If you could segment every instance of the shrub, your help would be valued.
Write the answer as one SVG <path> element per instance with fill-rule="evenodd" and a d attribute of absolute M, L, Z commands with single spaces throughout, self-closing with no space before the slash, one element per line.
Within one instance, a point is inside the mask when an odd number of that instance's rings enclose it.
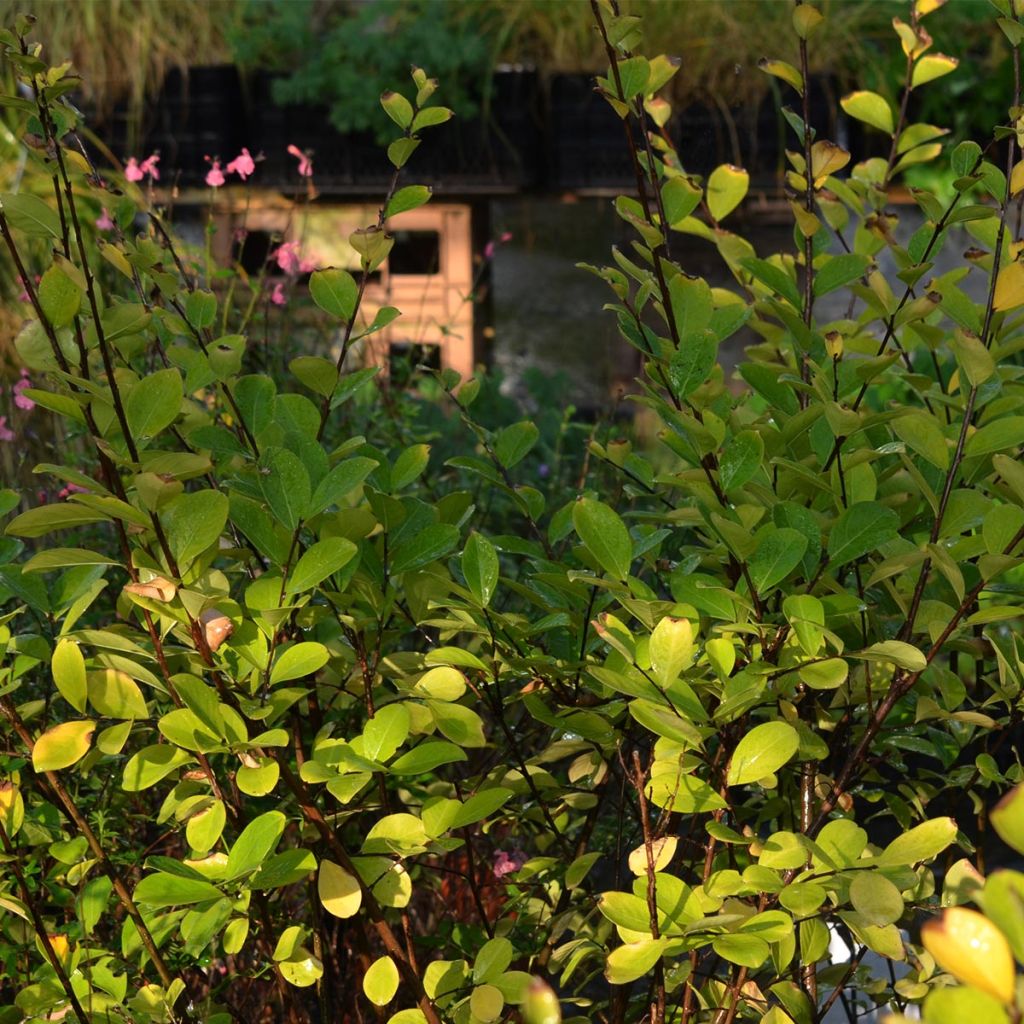
<path fill-rule="evenodd" d="M 338 336 L 336 356 L 298 355 L 280 380 L 254 372 L 224 275 L 195 270 L 139 188 L 95 170 L 79 145 L 69 69 L 45 65 L 21 21 L 0 43 L 36 99 L 4 98 L 19 113 L 30 159 L 53 180 L 53 205 L 27 193 L 0 196 L 0 233 L 35 309 L 16 346 L 38 386 L 22 392 L 95 452 L 87 471 L 55 461 L 36 470 L 68 487 L 67 501 L 32 506 L 8 519 L 2 551 L 0 822 L 0 931 L 7 1021 L 364 1020 L 415 1022 L 814 1022 L 852 986 L 856 1003 L 923 1004 L 926 1020 L 1017 1021 L 1023 876 L 955 857 L 989 848 L 986 807 L 1000 840 L 1024 852 L 1019 765 L 1013 748 L 1021 688 L 1019 568 L 1024 519 L 1020 365 L 1024 272 L 1018 258 L 1020 95 L 987 148 L 967 141 L 944 155 L 940 128 L 907 120 L 913 94 L 956 64 L 930 51 L 924 24 L 937 0 L 917 0 L 895 29 L 906 58 L 907 94 L 897 110 L 872 91 L 845 96 L 843 109 L 889 139 L 889 156 L 858 162 L 807 124 L 807 51 L 827 25 L 809 4 L 794 8 L 797 61 L 763 64 L 802 100 L 788 180 L 796 251 L 763 256 L 724 224 L 746 195 L 747 174 L 728 165 L 697 181 L 662 133 L 671 61 L 640 56 L 638 21 L 593 3 L 610 70 L 597 84 L 624 122 L 638 193 L 615 202 L 637 239 L 601 268 L 624 339 L 644 355 L 636 401 L 661 424 L 654 446 L 599 425 L 586 433 L 557 414 L 500 423 L 488 383 L 440 372 L 406 395 L 347 359 L 357 341 L 396 310 L 361 319 L 362 284 L 388 252 L 387 216 L 430 197 L 402 177 L 420 132 L 449 115 L 431 102 L 435 83 L 414 69 L 412 98 L 386 92 L 382 104 L 402 133 L 388 148 L 397 173 L 376 223 L 353 235 L 362 275 L 326 267 L 311 276 L 310 295 Z M 914 191 L 924 222 L 906 238 L 887 191 L 904 168 L 941 158 L 956 174 L 952 199 Z M 737 282 L 729 290 L 686 275 L 679 253 L 689 239 L 715 246 Z M 718 348 L 743 327 L 755 334 L 733 389 L 717 359 Z M 87 245 L 82 225 L 89 208 L 114 209 L 113 240 Z M 1020 11 L 996 4 L 1019 84 Z M 936 256 L 960 245 L 965 230 L 973 244 L 954 270 L 934 275 Z M 907 964 L 900 979 L 870 974 L 867 952 Z M 829 952 L 833 934 L 851 946 L 845 962 Z M 918 937 L 917 917 L 947 907 Z"/>

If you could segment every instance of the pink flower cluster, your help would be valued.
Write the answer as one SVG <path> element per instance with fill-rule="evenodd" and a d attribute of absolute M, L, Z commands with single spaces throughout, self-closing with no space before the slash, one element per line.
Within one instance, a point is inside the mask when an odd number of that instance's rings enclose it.
<path fill-rule="evenodd" d="M 205 177 L 206 186 L 215 189 L 224 186 L 227 180 L 226 175 L 236 174 L 243 182 L 255 172 L 257 162 L 263 156 L 253 157 L 248 148 L 243 147 L 239 155 L 222 167 L 221 157 L 208 155 L 203 158 L 211 166 Z M 138 182 L 148 177 L 151 183 L 160 179 L 160 175 L 157 165 L 160 159 L 159 153 L 155 152 L 140 162 L 134 155 L 128 158 L 125 167 L 125 178 L 131 182 Z M 287 152 L 299 161 L 297 170 L 301 177 L 311 178 L 313 174 L 313 163 L 309 153 L 300 149 L 294 143 L 287 146 Z M 97 226 L 102 230 L 109 230 L 111 227 L 101 226 L 98 221 Z M 102 220 L 109 217 L 104 209 Z"/>
<path fill-rule="evenodd" d="M 496 247 L 511 241 L 513 237 L 512 233 L 507 231 L 502 233 L 500 237 L 496 240 L 492 240 L 488 241 L 484 249 L 484 260 L 491 260 L 494 255 Z"/>
<path fill-rule="evenodd" d="M 303 274 L 312 272 L 316 267 L 315 261 L 308 259 L 301 259 L 299 254 L 300 248 L 298 241 L 283 242 L 271 255 L 281 270 L 286 274 Z"/>
<path fill-rule="evenodd" d="M 33 386 L 29 378 L 27 369 L 21 368 L 19 380 L 13 385 L 12 390 L 15 406 L 22 410 L 29 411 L 33 409 L 36 403 L 30 398 L 22 393 Z"/>
<path fill-rule="evenodd" d="M 160 175 L 157 165 L 160 159 L 159 153 L 154 152 L 140 163 L 135 157 L 129 157 L 125 169 L 125 178 L 131 182 L 139 182 L 145 177 L 149 178 L 151 183 L 160 179 Z"/>
<path fill-rule="evenodd" d="M 19 410 L 30 411 L 35 408 L 36 403 L 28 396 L 24 392 L 33 386 L 26 369 L 22 368 L 19 379 L 11 388 L 14 404 Z M 11 442 L 17 439 L 13 429 L 7 424 L 7 415 L 0 416 L 0 442 Z"/>
<path fill-rule="evenodd" d="M 496 877 L 500 879 L 506 875 L 514 873 L 522 868 L 526 860 L 526 854 L 520 849 L 516 848 L 511 851 L 499 850 L 496 854 L 492 869 Z"/>

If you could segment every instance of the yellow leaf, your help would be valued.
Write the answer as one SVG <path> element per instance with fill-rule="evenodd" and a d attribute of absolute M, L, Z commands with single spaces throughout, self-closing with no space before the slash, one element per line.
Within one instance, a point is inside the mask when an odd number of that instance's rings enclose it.
<path fill-rule="evenodd" d="M 793 23 L 795 30 L 800 38 L 806 40 L 821 24 L 824 20 L 823 15 L 814 7 L 806 3 L 801 3 L 793 11 Z"/>
<path fill-rule="evenodd" d="M 994 310 L 999 311 L 1014 309 L 1024 304 L 1024 264 L 1015 261 L 1001 269 L 997 278 L 994 299 Z"/>
<path fill-rule="evenodd" d="M 678 839 L 672 835 L 652 841 L 652 858 L 655 872 L 664 870 L 672 860 L 678 845 Z M 637 876 L 643 876 L 647 874 L 648 867 L 646 846 L 642 845 L 630 853 L 628 860 L 629 869 Z"/>
<path fill-rule="evenodd" d="M 1015 966 L 1007 939 L 995 925 L 980 913 L 961 906 L 947 908 L 940 917 L 929 921 L 921 928 L 921 939 L 924 946 L 942 968 L 963 983 L 984 991 L 1005 1004 L 1013 1000 L 1015 988 Z"/>
<path fill-rule="evenodd" d="M 822 140 L 814 144 L 811 149 L 811 171 L 816 183 L 827 176 L 844 167 L 850 161 L 850 153 L 835 143 L 827 140 Z"/>
<path fill-rule="evenodd" d="M 362 899 L 362 891 L 359 880 L 340 866 L 329 860 L 321 860 L 318 878 L 318 892 L 324 908 L 332 915 L 342 919 L 354 916 L 359 910 Z"/>
<path fill-rule="evenodd" d="M 88 720 L 65 722 L 50 729 L 36 740 L 32 753 L 33 767 L 37 772 L 54 771 L 69 767 L 85 756 L 89 749 L 92 735 L 95 729 L 95 723 Z"/>
<path fill-rule="evenodd" d="M 1011 173 L 1010 186 L 1012 195 L 1017 195 L 1020 191 L 1024 190 L 1024 160 L 1018 162 Z"/>

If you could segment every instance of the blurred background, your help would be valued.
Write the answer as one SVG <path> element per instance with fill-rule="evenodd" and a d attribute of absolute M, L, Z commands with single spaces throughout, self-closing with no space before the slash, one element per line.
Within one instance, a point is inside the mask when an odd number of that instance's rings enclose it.
<path fill-rule="evenodd" d="M 87 140 L 101 166 L 121 167 L 159 153 L 153 200 L 171 206 L 178 231 L 201 246 L 206 223 L 216 223 L 216 258 L 264 279 L 267 297 L 299 297 L 309 266 L 352 262 L 343 235 L 371 216 L 391 177 L 383 146 L 393 128 L 379 105 L 381 91 L 407 88 L 410 64 L 420 65 L 441 82 L 438 98 L 458 116 L 426 136 L 404 180 L 431 184 L 436 201 L 396 225 L 396 246 L 375 284 L 380 304 L 393 302 L 407 314 L 382 338 L 395 375 L 404 359 L 465 369 L 484 361 L 503 377 L 506 392 L 523 394 L 537 379 L 558 380 L 557 395 L 584 411 L 606 408 L 635 376 L 634 352 L 617 340 L 603 285 L 575 264 L 604 262 L 612 245 L 628 245 L 628 229 L 612 210 L 611 197 L 634 186 L 622 124 L 592 86 L 607 64 L 585 0 L 0 0 L 0 22 L 8 25 L 16 11 L 37 14 L 36 33 L 53 61 L 71 60 L 84 80 L 76 101 L 87 116 Z M 797 62 L 790 4 L 779 0 L 627 0 L 622 7 L 643 17 L 644 53 L 664 52 L 681 62 L 668 90 L 674 113 L 668 127 L 688 171 L 702 175 L 724 162 L 748 169 L 752 190 L 735 219 L 760 252 L 791 246 L 791 216 L 781 190 L 788 131 L 781 108 L 796 97 L 756 67 L 763 55 Z M 893 16 L 909 17 L 907 3 L 888 0 L 822 0 L 829 27 L 811 45 L 812 123 L 861 157 L 888 150 L 888 140 L 842 118 L 837 99 L 855 85 L 898 98 L 906 65 L 891 25 Z M 953 0 L 927 21 L 937 50 L 960 57 L 960 67 L 940 88 L 914 94 L 911 118 L 951 128 L 953 140 L 990 138 L 992 117 L 1010 93 L 1010 73 L 985 0 Z M 18 373 L 8 352 L 22 317 L 12 272 L 1 264 L 0 355 L 9 375 Z M 211 193 L 204 181 L 215 160 L 226 166 L 245 147 L 257 160 L 254 174 Z M 685 236 L 679 243 L 684 267 L 727 284 L 711 245 Z M 24 161 L 0 111 L 0 191 L 19 187 Z M 303 253 L 301 272 L 276 265 L 273 255 L 284 241 Z M 313 177 L 299 175 L 296 151 L 312 160 Z M 919 178 L 943 173 L 929 168 L 911 168 Z"/>

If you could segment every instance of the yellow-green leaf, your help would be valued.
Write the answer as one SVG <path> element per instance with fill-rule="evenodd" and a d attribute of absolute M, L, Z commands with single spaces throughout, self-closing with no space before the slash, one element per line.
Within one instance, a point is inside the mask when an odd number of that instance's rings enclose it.
<path fill-rule="evenodd" d="M 923 55 L 916 63 L 913 69 L 911 83 L 912 89 L 950 73 L 956 69 L 959 63 L 958 59 L 939 53 Z"/>
<path fill-rule="evenodd" d="M 329 860 L 321 860 L 318 878 L 318 894 L 325 909 L 334 916 L 344 919 L 354 916 L 359 910 L 362 900 L 362 890 L 359 880 L 339 865 Z"/>
<path fill-rule="evenodd" d="M 894 118 L 892 110 L 888 102 L 880 95 L 874 92 L 862 90 L 853 92 L 842 98 L 840 103 L 844 111 L 852 117 L 891 135 L 894 130 Z"/>
<path fill-rule="evenodd" d="M 397 990 L 399 982 L 399 973 L 396 965 L 390 956 L 385 955 L 376 960 L 365 973 L 363 980 L 363 991 L 370 1002 L 377 1006 L 385 1006 L 392 1000 Z"/>
<path fill-rule="evenodd" d="M 803 83 L 801 74 L 796 67 L 786 61 L 775 59 L 761 58 L 758 63 L 758 67 L 766 73 L 781 79 L 791 86 L 801 95 L 803 94 Z"/>
<path fill-rule="evenodd" d="M 716 221 L 720 221 L 736 208 L 746 195 L 749 187 L 749 175 L 746 170 L 732 165 L 720 165 L 710 174 L 707 185 L 707 203 L 712 216 Z"/>

